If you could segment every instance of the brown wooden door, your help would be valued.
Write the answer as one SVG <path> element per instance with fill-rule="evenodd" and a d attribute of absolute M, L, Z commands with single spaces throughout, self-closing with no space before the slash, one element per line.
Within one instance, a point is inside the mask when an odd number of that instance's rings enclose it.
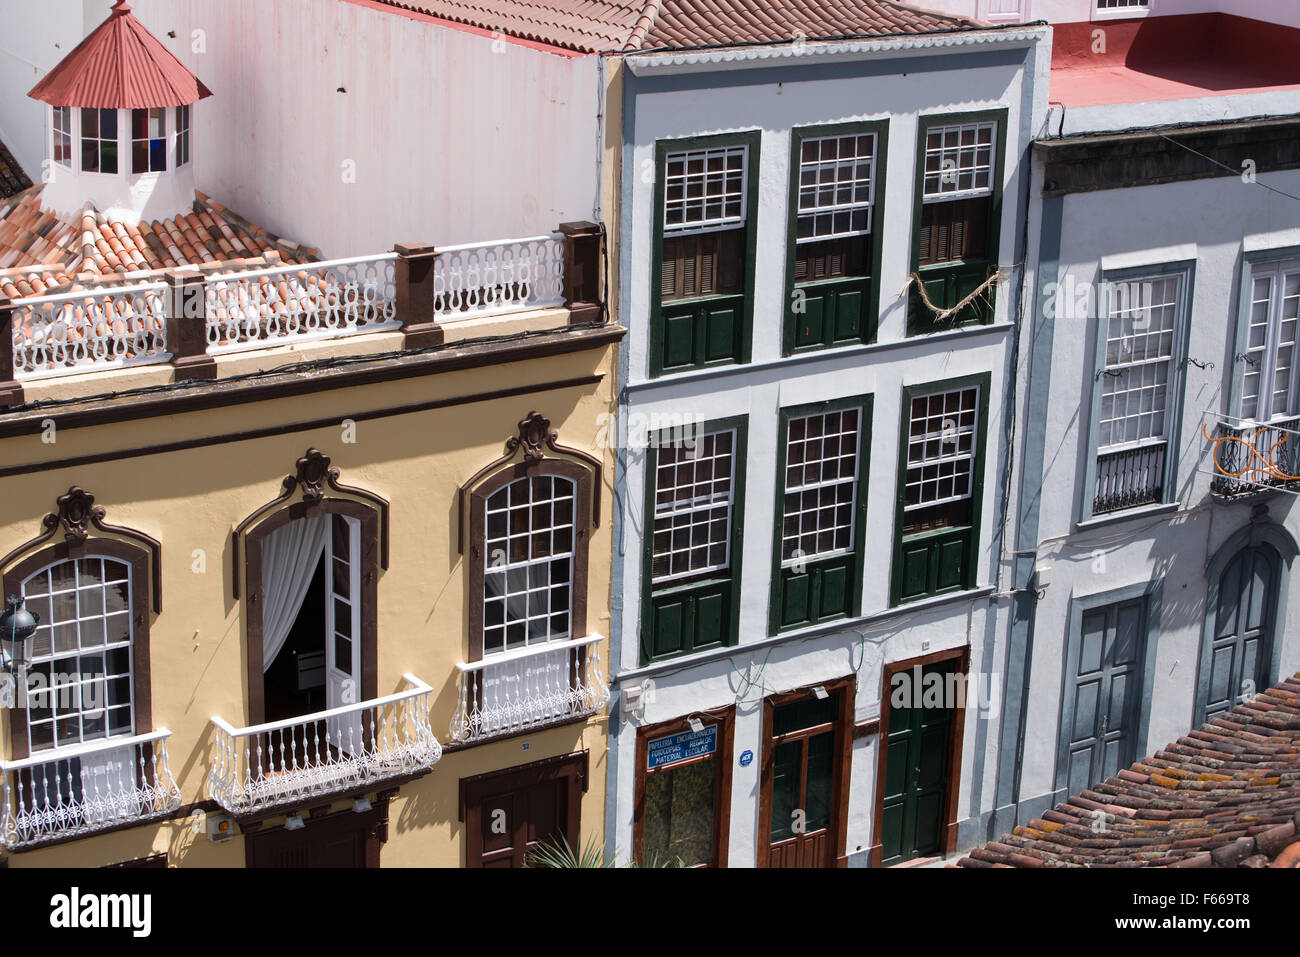
<path fill-rule="evenodd" d="M 280 827 L 265 832 L 249 834 L 246 838 L 246 865 L 251 868 L 355 868 L 378 867 L 380 848 L 386 824 L 386 808 L 377 808 L 363 814 L 346 811 L 317 819 L 304 815 L 305 827 L 292 832 Z"/>
<path fill-rule="evenodd" d="M 852 713 L 853 683 L 827 683 L 823 699 L 810 690 L 768 699 L 767 712 L 769 740 L 765 749 L 762 783 L 762 829 L 760 833 L 759 863 L 770 867 L 835 867 L 843 853 L 849 745 L 851 741 L 847 723 Z"/>
<path fill-rule="evenodd" d="M 463 819 L 467 827 L 466 866 L 471 868 L 490 867 L 524 867 L 530 853 L 544 842 L 556 842 L 562 837 L 573 850 L 578 851 L 581 794 L 586 788 L 587 754 L 581 753 L 461 781 Z"/>

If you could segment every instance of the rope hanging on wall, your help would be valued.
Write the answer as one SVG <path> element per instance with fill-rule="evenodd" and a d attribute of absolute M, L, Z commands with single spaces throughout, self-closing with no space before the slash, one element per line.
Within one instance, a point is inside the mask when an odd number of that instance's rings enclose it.
<path fill-rule="evenodd" d="M 944 309 L 937 306 L 930 300 L 921 277 L 916 271 L 911 274 L 903 291 L 904 295 L 913 284 L 917 289 L 922 302 L 934 315 L 936 322 L 943 323 L 959 313 L 976 300 L 983 297 L 991 306 L 993 303 L 985 296 L 991 287 L 1004 281 L 1006 277 L 1001 270 L 994 270 L 984 282 L 953 307 Z"/>

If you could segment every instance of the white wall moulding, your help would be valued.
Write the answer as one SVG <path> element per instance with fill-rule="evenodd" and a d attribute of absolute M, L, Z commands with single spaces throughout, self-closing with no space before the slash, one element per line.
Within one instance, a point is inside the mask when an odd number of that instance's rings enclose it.
<path fill-rule="evenodd" d="M 13 373 L 18 380 L 42 379 L 131 366 L 170 362 L 167 337 L 167 284 L 153 283 L 112 287 L 15 300 L 12 305 Z"/>
<path fill-rule="evenodd" d="M 1300 417 L 1292 417 L 1265 422 L 1255 422 L 1217 414 L 1205 414 L 1202 425 L 1207 467 L 1203 471 L 1212 476 L 1211 493 L 1219 498 L 1235 498 L 1275 490 L 1284 490 L 1300 495 Z"/>
<path fill-rule="evenodd" d="M 431 729 L 430 716 L 433 688 L 411 674 L 405 674 L 405 688 L 398 693 L 321 712 L 244 728 L 235 728 L 220 717 L 213 717 L 214 737 L 212 762 L 208 780 L 208 795 L 231 813 L 246 813 L 380 783 L 429 770 L 441 758 L 442 748 Z"/>
<path fill-rule="evenodd" d="M 558 232 L 549 235 L 496 242 L 439 247 L 434 277 L 435 317 L 442 322 L 562 306 L 564 302 L 564 235 Z"/>
<path fill-rule="evenodd" d="M 57 839 L 73 837 L 162 817 L 180 808 L 183 799 L 169 768 L 166 744 L 171 732 L 162 727 L 154 732 L 128 737 L 111 737 L 97 742 L 43 751 L 22 760 L 0 762 L 3 796 L 0 836 L 6 849 L 17 850 Z"/>
<path fill-rule="evenodd" d="M 206 281 L 206 327 L 209 355 L 266 348 L 284 344 L 398 329 L 395 264 L 397 253 L 212 275 Z"/>
<path fill-rule="evenodd" d="M 457 709 L 450 728 L 451 738 L 459 744 L 468 744 L 538 728 L 599 712 L 607 706 L 611 695 L 602 672 L 599 644 L 604 640 L 600 635 L 592 635 L 575 641 L 546 643 L 493 655 L 478 662 L 458 664 L 459 690 Z"/>

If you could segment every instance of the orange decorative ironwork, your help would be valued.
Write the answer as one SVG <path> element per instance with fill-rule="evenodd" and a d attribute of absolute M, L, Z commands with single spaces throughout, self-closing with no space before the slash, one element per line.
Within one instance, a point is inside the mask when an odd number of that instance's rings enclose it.
<path fill-rule="evenodd" d="M 1281 470 L 1273 460 L 1278 448 L 1286 442 L 1289 435 L 1285 434 L 1263 454 L 1254 444 L 1260 432 L 1271 427 L 1258 425 L 1249 439 L 1239 435 L 1210 436 L 1203 422 L 1202 429 L 1205 439 L 1214 445 L 1214 463 L 1218 472 L 1227 477 L 1238 478 L 1249 472 L 1263 472 L 1272 477 L 1287 481 L 1300 481 L 1300 475 L 1291 475 Z M 1220 462 L 1219 451 L 1221 444 L 1226 442 L 1238 443 L 1246 448 L 1249 454 L 1247 460 L 1256 459 L 1261 464 L 1249 464 L 1237 472 L 1227 471 Z"/>

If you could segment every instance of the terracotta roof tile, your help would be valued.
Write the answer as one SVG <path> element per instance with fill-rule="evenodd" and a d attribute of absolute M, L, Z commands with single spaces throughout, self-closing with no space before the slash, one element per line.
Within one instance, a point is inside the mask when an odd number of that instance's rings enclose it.
<path fill-rule="evenodd" d="M 0 200 L 4 200 L 31 187 L 32 183 L 16 160 L 5 145 L 0 141 Z"/>
<path fill-rule="evenodd" d="M 54 214 L 41 206 L 42 184 L 0 201 L 0 295 L 16 298 L 53 293 L 74 283 L 80 277 L 103 281 L 117 274 L 160 270 L 185 265 L 212 265 L 261 259 L 275 253 L 284 263 L 303 263 L 320 260 L 320 251 L 273 235 L 196 192 L 193 212 L 167 221 L 142 222 L 137 226 L 110 219 L 91 206 L 71 215 Z"/>
<path fill-rule="evenodd" d="M 503 34 L 587 53 L 791 41 L 798 37 L 814 39 L 918 33 L 984 26 L 976 21 L 927 11 L 892 0 L 380 0 L 380 2 Z"/>
<path fill-rule="evenodd" d="M 1214 718 L 1153 756 L 1140 761 L 997 840 L 970 852 L 959 867 L 1147 867 L 1300 867 L 1300 678 L 1298 674 L 1250 701 Z"/>

